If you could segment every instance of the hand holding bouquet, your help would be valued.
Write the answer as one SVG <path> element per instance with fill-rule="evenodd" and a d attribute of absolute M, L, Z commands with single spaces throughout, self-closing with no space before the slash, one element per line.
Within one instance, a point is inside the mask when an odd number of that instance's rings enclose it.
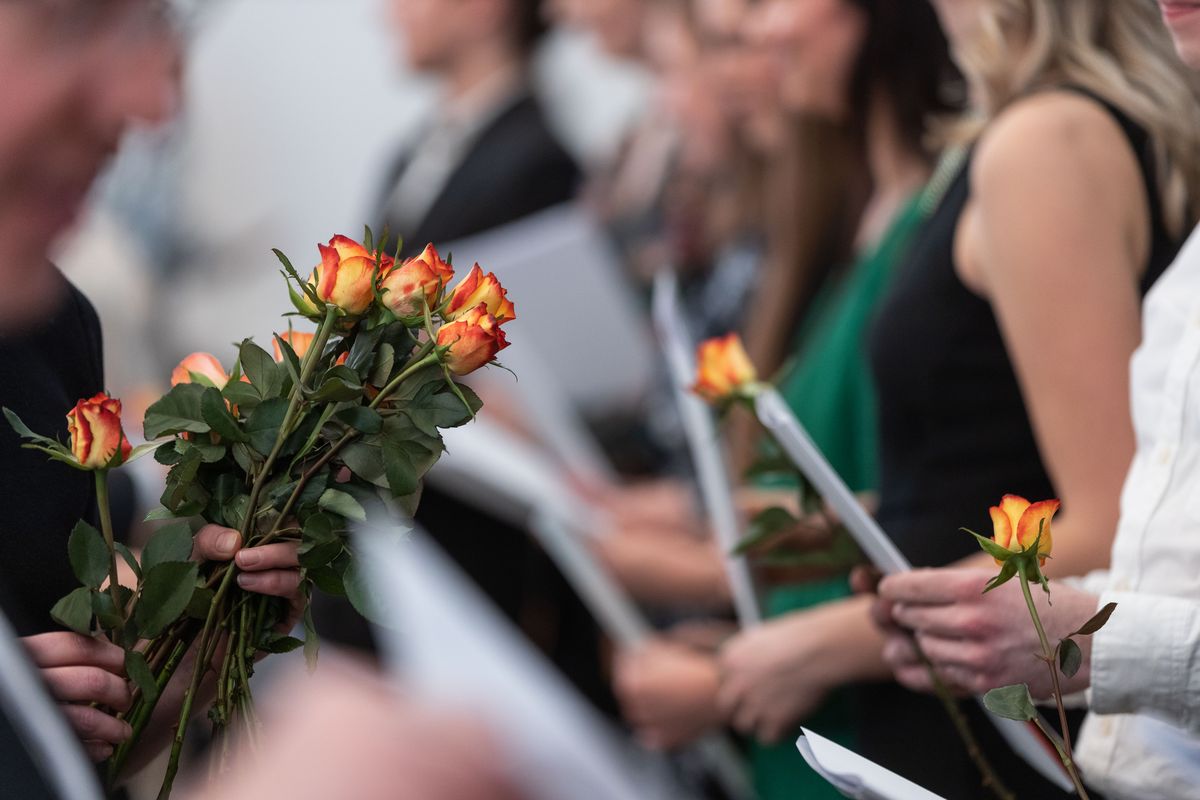
<path fill-rule="evenodd" d="M 322 261 L 305 280 L 277 250 L 297 314 L 317 326 L 310 333 L 292 328 L 274 337 L 272 354 L 250 340 L 242 341 L 229 372 L 214 355 L 192 354 L 174 370 L 171 390 L 145 413 L 145 436 L 151 443 L 133 451 L 120 428 L 120 402 L 103 395 L 81 402 L 71 413 L 69 446 L 33 433 L 8 411 L 8 419 L 31 446 L 73 467 L 96 472 L 102 532 L 81 521 L 71 536 L 68 555 L 82 585 L 57 604 L 52 614 L 63 625 L 86 635 L 98 628 L 126 651 L 126 670 L 134 686 L 134 704 L 124 715 L 135 735 L 113 755 L 108 775 L 115 781 L 165 688 L 182 664 L 191 664 L 160 799 L 170 795 L 190 717 L 205 677 L 216 676 L 216 699 L 208 713 L 217 731 L 237 721 L 246 725 L 253 743 L 255 726 L 249 680 L 257 657 L 303 647 L 311 660 L 318 643 L 309 612 L 304 611 L 304 640 L 290 637 L 290 603 L 240 588 L 236 563 L 191 561 L 193 532 L 206 522 L 237 529 L 246 547 L 291 542 L 298 550 L 304 599 L 315 589 L 348 597 L 364 614 L 370 611 L 347 532 L 377 497 L 409 516 L 416 510 L 423 477 L 444 451 L 440 431 L 470 421 L 482 405 L 477 395 L 454 380 L 488 364 L 508 345 L 502 326 L 516 315 L 499 281 L 477 265 L 450 291 L 453 269 L 430 244 L 420 256 L 402 262 L 372 244 L 370 230 L 363 244 L 339 235 L 319 247 Z M 106 472 L 149 450 L 169 469 L 160 507 L 150 517 L 175 520 L 158 531 L 139 557 L 113 539 L 104 486 Z M 116 579 L 118 556 L 136 576 L 136 586 L 121 586 Z"/>

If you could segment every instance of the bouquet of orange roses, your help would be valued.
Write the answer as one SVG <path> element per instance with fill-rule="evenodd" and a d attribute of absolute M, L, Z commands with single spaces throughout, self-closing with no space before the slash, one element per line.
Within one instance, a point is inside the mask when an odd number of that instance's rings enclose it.
<path fill-rule="evenodd" d="M 56 604 L 52 615 L 64 625 L 88 636 L 98 629 L 126 650 L 126 669 L 134 688 L 134 703 L 122 716 L 135 729 L 133 738 L 114 753 L 108 770 L 115 781 L 168 682 L 185 663 L 191 669 L 159 798 L 169 797 L 195 700 L 205 676 L 216 676 L 217 695 L 208 715 L 218 731 L 237 721 L 255 730 L 249 682 L 257 657 L 302 648 L 313 659 L 318 639 L 306 610 L 303 641 L 281 630 L 292 621 L 288 602 L 240 589 L 236 564 L 191 561 L 193 532 L 206 522 L 238 529 L 246 547 L 286 541 L 297 542 L 305 596 L 314 588 L 347 597 L 364 613 L 367 608 L 348 531 L 377 497 L 410 516 L 416 508 L 424 476 L 444 451 L 440 430 L 470 421 L 482 405 L 476 393 L 454 380 L 490 363 L 507 344 L 502 326 L 516 315 L 496 277 L 476 266 L 451 290 L 453 269 L 430 244 L 420 256 L 402 262 L 373 243 L 369 229 L 362 244 L 340 235 L 319 246 L 322 261 L 305 280 L 277 250 L 296 315 L 316 325 L 309 333 L 292 328 L 274 337 L 272 354 L 250 340 L 241 342 L 229 373 L 210 353 L 192 354 L 174 370 L 171 390 L 147 410 L 144 423 L 148 444 L 133 450 L 120 427 L 120 401 L 103 395 L 82 402 L 71 412 L 68 445 L 37 435 L 6 410 L 10 422 L 32 447 L 74 467 L 96 472 L 101 531 L 81 521 L 69 540 L 69 557 L 82 586 Z M 106 472 L 149 450 L 168 470 L 160 507 L 149 517 L 173 521 L 157 531 L 139 556 L 114 540 L 105 491 Z M 118 582 L 118 558 L 135 574 L 136 586 Z"/>

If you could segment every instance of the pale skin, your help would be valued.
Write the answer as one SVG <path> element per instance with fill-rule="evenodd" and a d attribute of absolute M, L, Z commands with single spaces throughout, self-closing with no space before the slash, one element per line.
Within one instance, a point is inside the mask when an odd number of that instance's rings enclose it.
<path fill-rule="evenodd" d="M 1049 678 L 1043 664 L 1032 656 L 1041 649 L 1020 592 L 1000 589 L 982 595 L 982 584 L 996 571 L 992 568 L 975 569 L 923 570 L 884 579 L 879 586 L 879 599 L 873 610 L 880 625 L 888 634 L 885 655 L 900 682 L 916 690 L 929 690 L 927 676 L 914 665 L 912 644 L 897 624 L 912 630 L 940 673 L 959 686 L 978 692 L 1009 684 L 1027 683 L 1036 699 L 1050 696 Z M 1074 630 L 1099 609 L 1099 598 L 1063 584 L 1051 582 L 1053 606 L 1046 606 L 1042 592 L 1034 591 L 1040 614 L 1051 642 Z M 1180 57 L 1193 69 L 1200 68 L 1200 24 L 1192 14 L 1166 20 Z M 1082 666 L 1073 678 L 1064 678 L 1063 693 L 1082 690 L 1090 684 L 1091 637 L 1075 637 L 1083 652 Z M 1065 574 L 1060 563 L 1059 526 L 1056 522 L 1054 559 L 1046 563 L 1048 569 L 1058 567 L 1058 574 Z M 1092 532 L 1107 532 L 1102 553 L 1106 557 L 1114 525 Z M 1127 246 L 1136 246 L 1136 241 L 1126 238 Z M 1072 559 L 1070 545 L 1065 557 Z"/>
<path fill-rule="evenodd" d="M 98 637 L 84 637 L 77 633 L 56 631 L 23 638 L 23 642 L 91 758 L 98 762 L 112 755 L 113 748 L 128 739 L 132 732 L 128 724 L 99 708 L 89 707 L 94 703 L 118 712 L 127 708 L 130 701 L 130 690 L 124 669 L 124 654 L 120 648 Z M 282 543 L 241 550 L 238 531 L 209 524 L 196 533 L 193 557 L 198 560 L 227 561 L 232 557 L 244 574 L 239 577 L 239 583 L 245 590 L 291 599 L 294 611 L 301 607 L 298 593 L 300 576 L 295 543 Z M 165 742 L 170 726 L 177 720 L 189 670 L 180 670 L 181 678 L 169 684 L 144 737 L 145 744 L 134 761 L 149 759 Z"/>
<path fill-rule="evenodd" d="M 990 301 L 1004 335 L 1046 467 L 1063 501 L 1064 513 L 1054 522 L 1055 551 L 1045 570 L 1050 577 L 1083 574 L 1107 563 L 1117 516 L 1117 499 L 1134 447 L 1128 400 L 1128 361 L 1139 340 L 1140 296 L 1137 286 L 1149 249 L 1149 215 L 1141 177 L 1129 144 L 1109 113 L 1094 103 L 1071 93 L 1051 92 L 1015 103 L 991 125 L 979 143 L 973 165 L 971 198 L 956 232 L 956 263 L 964 283 Z M 724 678 L 749 696 L 776 693 L 754 706 L 797 722 L 812 693 L 823 694 L 821 676 L 802 664 L 801 639 L 782 625 L 751 633 L 763 658 L 776 665 L 777 682 L 751 671 L 752 658 L 737 661 Z M 850 663 L 843 672 L 847 681 L 885 673 L 880 637 L 861 624 L 846 629 L 863 633 L 839 643 Z M 981 553 L 963 565 L 990 569 L 991 559 Z M 758 729 L 748 714 L 732 721 L 743 730 Z M 800 612 L 802 616 L 835 613 L 836 605 Z M 795 715 L 787 715 L 789 693 L 799 697 Z M 756 680 L 738 680 L 737 668 L 742 665 Z M 870 604 L 859 602 L 856 613 L 866 614 Z M 795 656 L 795 666 L 781 655 L 790 652 Z"/>

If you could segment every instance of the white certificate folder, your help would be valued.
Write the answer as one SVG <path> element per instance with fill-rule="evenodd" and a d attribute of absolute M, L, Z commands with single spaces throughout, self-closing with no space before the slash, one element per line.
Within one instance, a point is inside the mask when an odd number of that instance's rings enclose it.
<path fill-rule="evenodd" d="M 781 396 L 773 389 L 765 389 L 756 399 L 755 405 L 758 419 L 838 516 L 849 533 L 873 564 L 886 574 L 911 570 L 911 565 L 865 509 L 829 464 Z M 1067 792 L 1074 793 L 1074 787 L 1061 763 L 1041 734 L 1032 724 L 988 715 L 1012 749 L 1045 778 Z"/>

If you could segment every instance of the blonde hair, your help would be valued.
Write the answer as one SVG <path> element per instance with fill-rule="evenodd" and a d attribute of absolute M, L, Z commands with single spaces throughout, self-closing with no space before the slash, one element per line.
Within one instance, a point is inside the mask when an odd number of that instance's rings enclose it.
<path fill-rule="evenodd" d="M 1159 199 L 1169 232 L 1179 237 L 1192 224 L 1200 190 L 1200 94 L 1193 74 L 1179 61 L 1155 4 L 1146 0 L 987 0 L 977 34 L 968 42 L 959 44 L 956 54 L 971 87 L 974 115 L 956 130 L 959 137 L 973 137 L 1007 105 L 1032 91 L 1066 85 L 1079 86 L 1110 102 L 1148 132 L 1158 172 Z"/>

